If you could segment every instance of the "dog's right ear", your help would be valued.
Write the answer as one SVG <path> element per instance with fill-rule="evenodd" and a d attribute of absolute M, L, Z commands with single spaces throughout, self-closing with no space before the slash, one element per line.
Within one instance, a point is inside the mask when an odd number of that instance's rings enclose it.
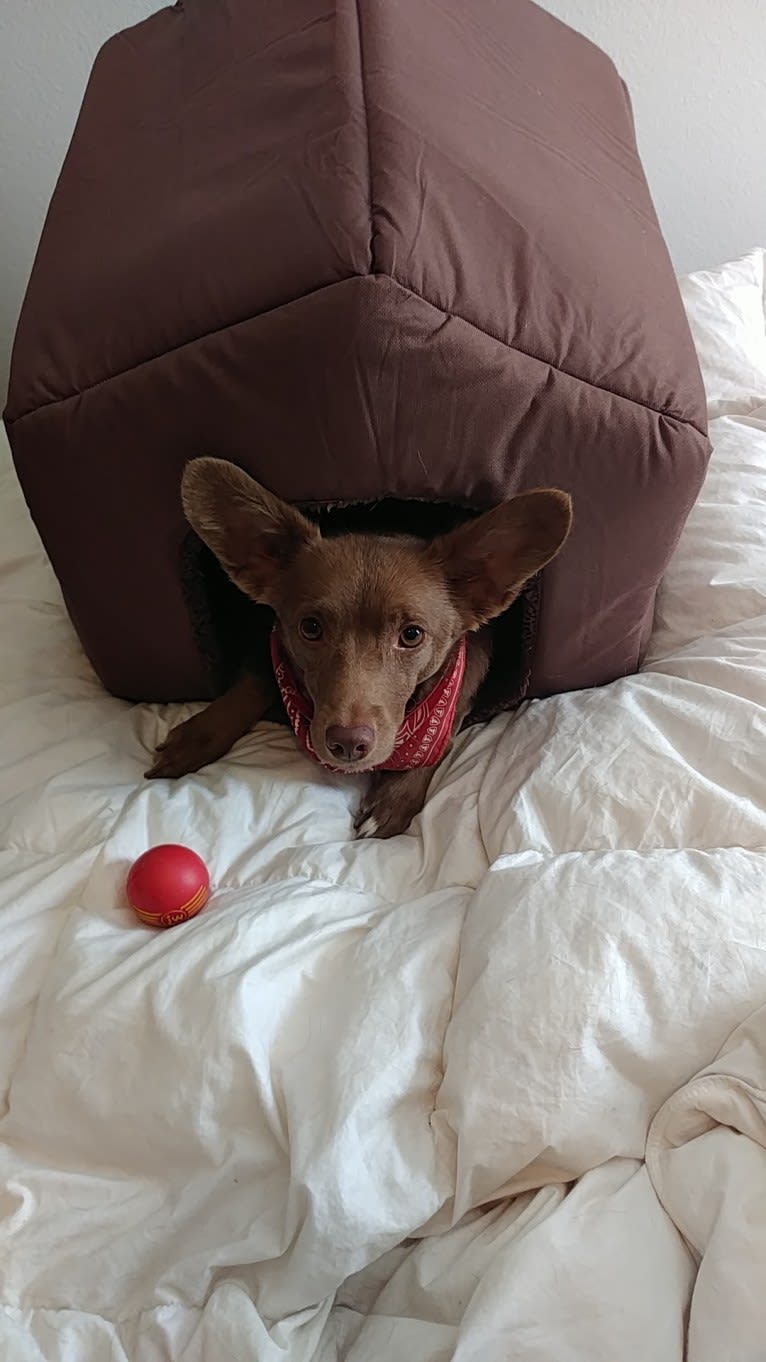
<path fill-rule="evenodd" d="M 181 494 L 184 511 L 191 526 L 212 551 L 236 585 L 255 600 L 269 604 L 272 588 L 279 571 L 291 561 L 300 548 L 319 539 L 319 530 L 296 509 L 269 492 L 242 470 L 228 461 L 207 457 L 193 460 L 187 465 L 182 478 Z"/>

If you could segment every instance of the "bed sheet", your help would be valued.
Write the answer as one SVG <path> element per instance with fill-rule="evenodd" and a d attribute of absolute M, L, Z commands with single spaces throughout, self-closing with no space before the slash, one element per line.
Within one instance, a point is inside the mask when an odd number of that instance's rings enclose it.
<path fill-rule="evenodd" d="M 0 925 L 0 1356 L 7 1362 L 364 1362 L 510 1359 L 567 1362 L 763 1362 L 762 1267 L 766 1253 L 766 349 L 762 250 L 681 283 L 709 394 L 714 457 L 661 592 L 649 656 L 641 673 L 601 690 L 552 697 L 461 735 L 413 829 L 391 842 L 353 842 L 354 787 L 308 764 L 285 730 L 264 724 L 214 767 L 174 785 L 142 782 L 149 751 L 191 706 L 131 706 L 103 694 L 82 654 L 6 460 L 0 487 Z M 186 841 L 208 860 L 216 894 L 199 918 L 163 934 L 141 926 L 124 905 L 122 886 L 131 859 L 159 841 Z"/>

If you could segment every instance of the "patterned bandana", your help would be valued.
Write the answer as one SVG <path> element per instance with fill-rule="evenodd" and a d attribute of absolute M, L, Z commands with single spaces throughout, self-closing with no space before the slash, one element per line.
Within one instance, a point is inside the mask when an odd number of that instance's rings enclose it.
<path fill-rule="evenodd" d="M 434 766 L 442 759 L 451 738 L 457 703 L 465 671 L 466 655 L 465 639 L 461 639 L 450 668 L 427 695 L 407 712 L 398 731 L 393 752 L 387 760 L 372 769 L 395 771 Z M 314 713 L 311 703 L 301 691 L 284 654 L 275 628 L 271 634 L 270 643 L 273 668 L 284 706 L 299 744 L 317 761 L 330 770 L 343 773 L 343 768 L 333 767 L 321 761 L 314 749 L 310 737 L 310 723 Z"/>

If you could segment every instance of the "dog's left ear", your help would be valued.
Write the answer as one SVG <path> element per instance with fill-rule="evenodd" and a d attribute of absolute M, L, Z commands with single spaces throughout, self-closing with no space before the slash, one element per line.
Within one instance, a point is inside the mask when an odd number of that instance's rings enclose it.
<path fill-rule="evenodd" d="M 569 495 L 557 489 L 541 489 L 521 494 L 474 519 L 436 540 L 431 549 L 448 581 L 453 598 L 463 617 L 466 629 L 475 629 L 498 615 L 512 603 L 528 580 L 556 556 L 567 538 L 572 523 L 572 503 Z"/>

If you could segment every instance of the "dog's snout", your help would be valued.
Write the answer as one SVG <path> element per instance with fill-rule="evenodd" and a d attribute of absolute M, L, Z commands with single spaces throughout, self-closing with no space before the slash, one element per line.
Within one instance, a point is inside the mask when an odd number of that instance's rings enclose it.
<path fill-rule="evenodd" d="M 362 760 L 370 753 L 375 741 L 375 732 L 369 725 L 358 725 L 351 727 L 332 725 L 326 730 L 326 742 L 328 750 L 334 758 L 345 763 L 350 763 Z"/>

